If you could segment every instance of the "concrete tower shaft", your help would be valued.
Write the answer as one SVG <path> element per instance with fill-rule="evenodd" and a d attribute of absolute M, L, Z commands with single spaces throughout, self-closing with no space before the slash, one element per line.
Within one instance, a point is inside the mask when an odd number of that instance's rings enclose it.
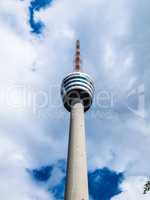
<path fill-rule="evenodd" d="M 70 121 L 69 142 L 68 147 L 67 170 L 67 176 L 65 192 L 65 200 L 88 200 L 88 180 L 87 176 L 86 147 L 85 133 L 84 118 L 84 112 L 90 109 L 93 100 L 94 92 L 94 84 L 90 76 L 80 71 L 80 65 L 81 61 L 80 56 L 80 42 L 77 40 L 76 47 L 75 68 L 73 73 L 71 73 L 64 78 L 62 82 L 61 89 L 61 94 L 64 106 L 70 113 Z"/>
<path fill-rule="evenodd" d="M 72 106 L 70 118 L 70 124 L 69 141 L 68 150 L 67 171 L 67 178 L 65 194 L 65 200 L 88 200 L 88 185 L 87 170 L 86 151 L 85 136 L 84 115 L 84 108 L 82 102 L 78 101 L 80 102 L 75 102 Z"/>

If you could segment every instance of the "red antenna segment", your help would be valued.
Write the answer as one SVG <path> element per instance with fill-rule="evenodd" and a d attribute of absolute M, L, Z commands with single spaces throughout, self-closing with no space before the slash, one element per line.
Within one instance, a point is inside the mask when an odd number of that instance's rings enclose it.
<path fill-rule="evenodd" d="M 78 39 L 76 42 L 76 48 L 75 61 L 75 71 L 80 71 L 81 60 L 80 57 L 80 42 Z"/>

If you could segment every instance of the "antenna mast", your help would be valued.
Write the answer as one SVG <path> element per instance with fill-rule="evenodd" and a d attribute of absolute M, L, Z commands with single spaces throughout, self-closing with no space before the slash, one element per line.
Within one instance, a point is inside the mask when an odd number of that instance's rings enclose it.
<path fill-rule="evenodd" d="M 76 48 L 75 61 L 75 71 L 80 71 L 81 67 L 81 63 L 80 54 L 80 42 L 78 39 L 76 42 Z"/>

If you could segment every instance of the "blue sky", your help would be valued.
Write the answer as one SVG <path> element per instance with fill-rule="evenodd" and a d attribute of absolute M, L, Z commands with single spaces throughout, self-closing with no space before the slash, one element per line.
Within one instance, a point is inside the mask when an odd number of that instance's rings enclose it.
<path fill-rule="evenodd" d="M 35 12 L 39 12 L 41 8 L 42 9 L 44 9 L 53 1 L 51 0 L 34 0 L 32 1 L 31 2 L 29 8 L 29 22 L 33 33 L 37 34 L 41 34 L 44 27 L 44 24 L 40 21 L 35 21 L 34 18 Z"/>
<path fill-rule="evenodd" d="M 0 77 L 0 139 L 0 157 L 2 161 L 0 168 L 0 192 L 2 200 L 24 200 L 29 199 L 58 200 L 63 198 L 67 149 L 69 115 L 63 108 L 60 95 L 60 84 L 64 76 L 72 71 L 73 65 L 74 49 L 76 38 L 81 40 L 81 51 L 83 62 L 83 69 L 93 77 L 95 84 L 95 97 L 92 109 L 85 115 L 86 126 L 88 161 L 90 200 L 146 200 L 150 198 L 150 194 L 144 195 L 142 193 L 144 184 L 150 171 L 149 158 L 150 133 L 149 118 L 150 111 L 149 100 L 150 96 L 149 89 L 149 76 L 150 72 L 149 63 L 150 36 L 149 15 L 150 4 L 145 0 L 141 2 L 137 1 L 121 0 L 112 1 L 108 0 L 81 0 L 77 2 L 72 0 L 1 0 L 0 5 Z"/>
<path fill-rule="evenodd" d="M 97 169 L 93 171 L 90 171 L 88 175 L 89 181 L 89 190 L 90 196 L 92 199 L 99 200 L 99 199 L 108 200 L 112 197 L 120 193 L 121 193 L 120 185 L 122 182 L 124 178 L 122 173 L 117 173 L 108 169 L 109 168 L 105 168 L 101 169 Z M 46 184 L 53 179 L 53 171 L 57 168 L 59 172 L 63 174 L 63 175 L 60 180 L 57 184 L 51 184 L 48 188 L 49 191 L 52 192 L 55 199 L 64 199 L 64 192 L 66 168 L 66 162 L 63 160 L 59 160 L 58 162 L 52 165 L 42 167 L 38 169 L 30 170 L 28 170 L 28 171 L 33 179 L 33 180 L 38 182 L 39 183 L 43 183 L 40 185 Z"/>

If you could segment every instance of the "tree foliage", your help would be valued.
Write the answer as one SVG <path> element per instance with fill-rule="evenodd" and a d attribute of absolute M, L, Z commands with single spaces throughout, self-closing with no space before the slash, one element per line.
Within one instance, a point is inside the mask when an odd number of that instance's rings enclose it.
<path fill-rule="evenodd" d="M 144 194 L 147 194 L 150 190 L 150 180 L 148 180 L 144 186 Z"/>

